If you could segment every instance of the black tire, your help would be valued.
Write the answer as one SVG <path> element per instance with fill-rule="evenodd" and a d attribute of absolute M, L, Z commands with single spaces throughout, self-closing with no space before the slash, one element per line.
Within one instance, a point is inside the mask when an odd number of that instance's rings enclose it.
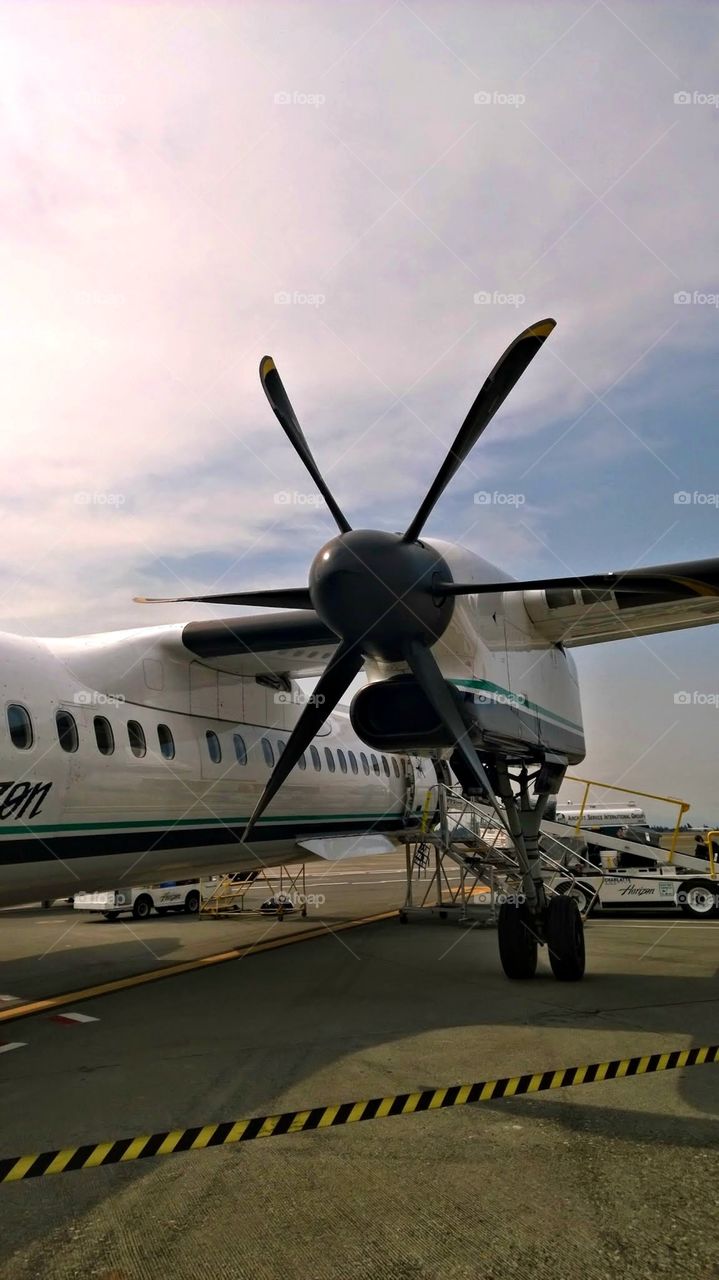
<path fill-rule="evenodd" d="M 137 920 L 147 919 L 151 915 L 153 904 L 151 897 L 147 895 L 142 895 L 135 900 L 132 909 L 132 915 Z"/>
<path fill-rule="evenodd" d="M 112 922 L 117 920 L 119 916 L 119 911 L 108 911 L 102 913 L 106 920 Z"/>
<path fill-rule="evenodd" d="M 190 914 L 198 914 L 200 907 L 200 893 L 196 890 L 192 890 L 187 895 L 185 900 L 184 909 L 185 913 Z"/>
<path fill-rule="evenodd" d="M 498 915 L 498 937 L 500 960 L 507 978 L 519 980 L 533 978 L 536 972 L 537 962 L 538 942 L 532 918 L 525 904 L 518 905 L 502 903 Z"/>
<path fill-rule="evenodd" d="M 691 918 L 712 918 L 719 914 L 719 882 L 713 882 L 705 880 L 690 880 L 682 883 L 677 894 L 677 901 L 683 913 Z"/>
<path fill-rule="evenodd" d="M 577 903 L 573 897 L 563 895 L 552 898 L 547 909 L 545 921 L 546 940 L 551 967 L 555 978 L 561 981 L 578 981 L 583 977 L 585 970 L 585 948 L 583 923 Z"/>

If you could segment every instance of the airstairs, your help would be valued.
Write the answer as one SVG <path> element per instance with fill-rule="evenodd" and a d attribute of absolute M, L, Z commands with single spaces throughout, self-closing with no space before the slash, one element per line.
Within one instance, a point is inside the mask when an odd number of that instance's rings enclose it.
<path fill-rule="evenodd" d="M 496 924 L 500 904 L 523 902 L 520 868 L 505 824 L 494 809 L 464 795 L 458 787 L 438 782 L 427 797 L 421 823 L 421 835 L 405 842 L 406 870 L 406 896 L 399 915 L 402 922 L 432 916 L 470 926 Z M 651 796 L 656 800 L 665 800 L 678 807 L 669 849 L 602 833 L 579 821 L 575 824 L 546 820 L 541 823 L 539 847 L 545 895 L 552 897 L 561 883 L 564 894 L 591 877 L 591 894 L 584 893 L 584 917 L 589 914 L 609 872 L 621 864 L 622 854 L 654 864 L 717 879 L 717 868 L 710 848 L 710 862 L 676 850 L 680 825 L 689 805 L 669 797 Z M 597 874 L 597 865 L 586 856 L 589 845 L 599 850 L 604 870 Z M 625 788 L 614 788 L 636 796 L 648 795 Z M 584 813 L 588 790 L 581 808 Z"/>

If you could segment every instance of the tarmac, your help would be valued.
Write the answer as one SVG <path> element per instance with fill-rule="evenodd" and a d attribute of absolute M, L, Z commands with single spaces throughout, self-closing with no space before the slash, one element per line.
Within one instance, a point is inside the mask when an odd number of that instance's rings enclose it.
<path fill-rule="evenodd" d="M 0 1053 L 0 1158 L 176 1128 L 714 1043 L 719 1039 L 719 921 L 690 921 L 672 914 L 601 917 L 587 924 L 588 975 L 581 984 L 557 984 L 544 960 L 534 981 L 511 984 L 500 971 L 495 930 L 428 921 L 400 927 L 394 917 L 338 932 L 336 926 L 390 911 L 401 903 L 404 869 L 400 860 L 366 858 L 340 867 L 308 868 L 307 892 L 324 897 L 303 920 L 258 917 L 211 921 L 178 916 L 111 924 L 61 906 L 0 911 L 0 996 L 0 1041 L 21 1046 Z M 83 1277 L 131 1280 L 159 1277 L 434 1280 L 617 1277 L 711 1280 L 719 1276 L 718 1227 L 719 1064 L 687 1069 L 287 1136 L 0 1185 L 0 1274 L 4 1280 Z M 92 985 L 283 939 L 285 944 L 101 996 L 86 995 Z M 77 998 L 27 1017 L 2 1016 L 42 998 L 70 992 Z"/>

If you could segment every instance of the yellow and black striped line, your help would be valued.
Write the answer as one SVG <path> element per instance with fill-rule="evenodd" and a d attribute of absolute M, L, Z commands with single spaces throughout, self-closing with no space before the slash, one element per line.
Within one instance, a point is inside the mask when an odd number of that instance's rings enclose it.
<path fill-rule="evenodd" d="M 719 1061 L 719 1044 L 572 1067 L 378 1098 L 205 1125 L 15 1157 L 0 1159 L 0 1183 L 56 1174 L 264 1138 L 346 1125 L 364 1121 L 441 1109 L 614 1079 L 655 1073 Z"/>

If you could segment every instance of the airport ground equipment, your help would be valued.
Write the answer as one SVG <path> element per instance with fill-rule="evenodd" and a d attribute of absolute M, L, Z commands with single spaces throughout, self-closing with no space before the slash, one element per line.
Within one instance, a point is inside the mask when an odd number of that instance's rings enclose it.
<path fill-rule="evenodd" d="M 497 925 L 502 963 L 509 976 L 530 978 L 536 967 L 537 946 L 544 940 L 534 936 L 523 913 L 525 882 L 509 830 L 509 820 L 502 821 L 489 805 L 467 797 L 457 788 L 440 782 L 424 808 L 420 841 L 406 840 L 406 892 L 399 918 L 404 922 L 435 916 L 464 925 Z M 614 906 L 678 907 L 689 916 L 719 915 L 719 881 L 711 841 L 719 832 L 708 832 L 709 862 L 676 849 L 679 826 L 689 807 L 684 801 L 652 794 L 650 798 L 677 806 L 677 818 L 669 849 L 607 834 L 591 828 L 543 819 L 538 825 L 538 860 L 554 933 L 546 939 L 555 976 L 570 980 L 577 974 L 582 943 L 577 928 L 572 908 L 555 903 L 556 898 L 575 902 L 581 925 L 594 910 Z M 587 786 L 583 807 L 585 811 L 589 785 L 610 786 L 581 779 Z M 586 856 L 590 844 L 600 865 Z M 645 796 L 649 794 L 618 788 L 628 794 Z M 632 868 L 622 869 L 624 859 L 631 860 Z"/>
<path fill-rule="evenodd" d="M 213 891 L 202 903 L 201 914 L 209 918 L 222 918 L 239 913 L 274 915 L 281 921 L 291 912 L 296 912 L 303 919 L 307 917 L 308 894 L 306 888 L 306 863 L 273 868 L 272 879 L 264 869 L 239 876 L 230 874 L 219 877 Z M 251 891 L 257 889 L 270 896 L 258 907 L 248 907 L 246 900 Z M 279 885 L 276 879 L 279 872 Z"/>

